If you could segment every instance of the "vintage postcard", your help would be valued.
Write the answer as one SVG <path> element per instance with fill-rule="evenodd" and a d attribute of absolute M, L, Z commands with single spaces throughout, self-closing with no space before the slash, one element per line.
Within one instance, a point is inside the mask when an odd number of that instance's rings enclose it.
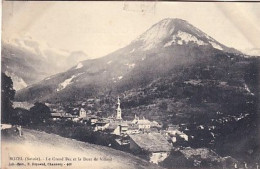
<path fill-rule="evenodd" d="M 2 1 L 1 88 L 1 168 L 6 169 L 152 169 L 260 169 L 259 99 L 260 41 L 260 2 L 200 2 L 128 1 L 99 2 L 89 1 Z"/>

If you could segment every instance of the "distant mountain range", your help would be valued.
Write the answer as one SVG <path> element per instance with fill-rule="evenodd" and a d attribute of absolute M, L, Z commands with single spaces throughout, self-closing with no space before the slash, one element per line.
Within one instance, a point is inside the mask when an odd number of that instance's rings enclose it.
<path fill-rule="evenodd" d="M 17 90 L 21 89 L 27 86 L 40 81 L 49 76 L 66 70 L 76 64 L 80 61 L 88 58 L 83 52 L 77 51 L 70 53 L 66 51 L 60 50 L 53 48 L 49 45 L 32 40 L 30 37 L 25 37 L 27 38 L 15 39 L 7 42 L 3 42 L 2 47 L 2 71 L 6 73 L 7 75 L 11 77 L 14 83 L 14 88 Z"/>

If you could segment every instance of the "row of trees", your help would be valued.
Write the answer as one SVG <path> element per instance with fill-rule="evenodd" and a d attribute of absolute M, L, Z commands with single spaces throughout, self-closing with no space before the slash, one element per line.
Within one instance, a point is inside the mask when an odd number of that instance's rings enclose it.
<path fill-rule="evenodd" d="M 33 107 L 28 110 L 21 108 L 13 108 L 13 102 L 15 95 L 15 91 L 13 88 L 13 83 L 10 77 L 6 76 L 5 73 L 2 73 L 2 84 L 1 82 L 2 88 L 1 93 L 2 97 L 1 108 L 1 122 L 4 123 L 14 124 L 25 125 L 43 123 L 50 118 L 51 112 L 49 108 L 44 104 L 42 103 L 36 102 Z"/>

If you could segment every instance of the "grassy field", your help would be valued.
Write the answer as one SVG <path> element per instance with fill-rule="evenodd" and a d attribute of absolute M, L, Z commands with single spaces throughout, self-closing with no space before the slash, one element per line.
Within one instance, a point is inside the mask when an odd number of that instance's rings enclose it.
<path fill-rule="evenodd" d="M 64 169 L 68 168 L 79 169 L 111 169 L 130 169 L 137 168 L 139 169 L 146 168 L 150 169 L 155 168 L 161 168 L 134 156 L 130 154 L 102 146 L 95 145 L 78 141 L 72 139 L 64 138 L 54 134 L 50 134 L 33 130 L 23 129 L 23 133 L 21 137 L 16 133 L 10 129 L 8 130 L 2 131 L 2 169 L 17 168 L 21 169 L 40 168 L 54 168 L 52 169 L 60 168 Z M 10 157 L 21 157 L 22 159 L 18 158 L 14 159 L 10 159 Z"/>

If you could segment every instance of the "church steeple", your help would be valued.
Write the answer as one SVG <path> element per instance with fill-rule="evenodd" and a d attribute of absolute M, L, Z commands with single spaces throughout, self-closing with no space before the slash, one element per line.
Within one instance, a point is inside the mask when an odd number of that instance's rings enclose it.
<path fill-rule="evenodd" d="M 117 113 L 116 118 L 117 120 L 121 120 L 122 119 L 121 112 L 122 114 L 120 106 L 120 100 L 118 95 L 118 99 L 117 104 L 118 105 L 117 109 Z"/>

